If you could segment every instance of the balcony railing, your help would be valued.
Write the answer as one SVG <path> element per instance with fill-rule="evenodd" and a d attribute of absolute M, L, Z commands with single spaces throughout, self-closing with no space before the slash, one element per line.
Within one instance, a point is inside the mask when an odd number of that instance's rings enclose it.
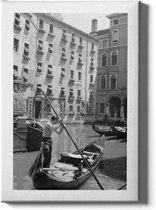
<path fill-rule="evenodd" d="M 91 62 L 90 68 L 92 71 L 95 67 L 94 68 L 94 63 Z"/>
<path fill-rule="evenodd" d="M 54 94 L 53 93 L 51 90 L 47 90 L 47 96 L 53 97 Z"/>
<path fill-rule="evenodd" d="M 66 97 L 65 93 L 63 93 L 61 92 L 59 96 L 61 98 L 59 99 L 64 99 L 64 101 Z"/>
<path fill-rule="evenodd" d="M 67 42 L 67 36 L 64 32 L 62 35 L 62 38 L 61 39 L 66 42 Z"/>
<path fill-rule="evenodd" d="M 44 54 L 44 52 L 43 47 L 39 47 L 38 45 L 37 51 L 38 53 L 43 54 Z"/>
<path fill-rule="evenodd" d="M 75 97 L 73 95 L 69 95 L 68 98 L 69 101 L 73 101 Z"/>
<path fill-rule="evenodd" d="M 41 67 L 37 67 L 37 72 L 41 73 L 42 72 L 42 68 Z"/>
<path fill-rule="evenodd" d="M 66 54 L 63 52 L 61 55 L 61 60 L 67 60 Z"/>
<path fill-rule="evenodd" d="M 73 45 L 77 45 L 76 44 L 75 38 L 72 38 L 70 43 Z"/>
<path fill-rule="evenodd" d="M 38 28 L 38 32 L 44 33 L 47 32 L 43 29 L 45 28 Z"/>
<path fill-rule="evenodd" d="M 48 50 L 49 55 L 50 54 L 54 53 L 53 52 L 53 51 L 50 47 Z"/>
<path fill-rule="evenodd" d="M 81 102 L 82 101 L 82 97 L 80 96 L 77 97 L 77 102 Z"/>
<path fill-rule="evenodd" d="M 95 50 L 93 49 L 91 49 L 91 53 L 95 53 Z"/>
<path fill-rule="evenodd" d="M 73 78 L 69 78 L 69 83 L 74 83 L 75 81 L 75 79 Z"/>
<path fill-rule="evenodd" d="M 52 37 L 55 37 L 55 34 L 52 32 L 48 32 L 48 35 Z"/>
<path fill-rule="evenodd" d="M 89 88 L 93 88 L 94 84 L 95 83 L 91 82 L 89 84 Z"/>
<path fill-rule="evenodd" d="M 23 59 L 26 60 L 30 60 L 29 52 L 27 55 L 23 53 Z"/>
<path fill-rule="evenodd" d="M 15 29 L 21 31 L 22 29 L 20 20 L 15 19 L 14 25 Z"/>
<path fill-rule="evenodd" d="M 83 49 L 85 47 L 81 44 L 80 44 L 77 46 L 81 49 Z"/>
<path fill-rule="evenodd" d="M 89 101 L 94 101 L 94 100 L 93 96 L 90 96 L 89 99 Z"/>
<path fill-rule="evenodd" d="M 52 71 L 48 70 L 46 76 L 49 78 L 53 78 L 53 74 Z"/>
<path fill-rule="evenodd" d="M 78 59 L 78 65 L 83 65 L 82 60 L 83 59 Z"/>

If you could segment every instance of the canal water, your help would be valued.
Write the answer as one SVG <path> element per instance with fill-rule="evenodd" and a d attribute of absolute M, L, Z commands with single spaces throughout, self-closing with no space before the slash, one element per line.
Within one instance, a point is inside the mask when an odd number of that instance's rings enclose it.
<path fill-rule="evenodd" d="M 106 140 L 105 145 L 105 152 L 103 156 L 103 159 L 99 167 L 95 172 L 95 174 L 102 185 L 104 189 L 111 190 L 115 190 L 119 188 L 126 183 L 126 162 L 127 144 L 125 140 L 117 140 Z M 13 176 L 14 174 L 13 186 L 14 190 L 35 190 L 32 183 L 31 179 L 28 175 L 28 171 L 37 155 L 38 151 L 33 152 L 14 153 L 13 168 Z M 83 147 L 88 144 L 92 142 L 97 141 L 104 148 L 104 141 L 100 138 L 98 134 L 93 131 L 91 125 L 75 124 L 69 125 L 67 125 L 67 129 L 73 138 L 79 148 Z M 64 130 L 60 135 L 53 134 L 53 143 L 52 158 L 52 162 L 56 161 L 60 156 L 61 152 L 72 152 L 76 150 L 76 149 L 73 143 L 70 139 Z M 99 187 L 96 182 L 92 175 L 78 190 L 99 190 Z"/>

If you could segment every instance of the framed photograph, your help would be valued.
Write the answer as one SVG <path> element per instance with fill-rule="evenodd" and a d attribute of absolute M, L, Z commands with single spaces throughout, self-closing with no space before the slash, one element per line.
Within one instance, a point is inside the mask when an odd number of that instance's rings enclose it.
<path fill-rule="evenodd" d="M 94 1 L 86 2 L 79 1 L 69 2 L 51 1 L 47 2 L 35 1 L 3 1 L 2 6 L 2 103 L 2 132 L 2 201 L 7 202 L 93 202 L 138 201 L 138 71 L 138 60 L 139 50 L 138 45 L 139 33 L 138 29 L 139 17 L 139 2 L 121 2 L 98 2 Z"/>

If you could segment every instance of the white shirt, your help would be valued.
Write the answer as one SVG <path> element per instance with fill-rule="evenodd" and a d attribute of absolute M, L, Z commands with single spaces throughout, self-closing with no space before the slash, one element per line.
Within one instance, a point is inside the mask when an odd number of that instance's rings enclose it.
<path fill-rule="evenodd" d="M 45 124 L 43 129 L 43 133 L 42 136 L 45 137 L 50 138 L 54 130 L 55 131 L 57 132 L 60 127 L 60 123 L 59 123 L 55 125 L 54 125 L 49 122 Z"/>

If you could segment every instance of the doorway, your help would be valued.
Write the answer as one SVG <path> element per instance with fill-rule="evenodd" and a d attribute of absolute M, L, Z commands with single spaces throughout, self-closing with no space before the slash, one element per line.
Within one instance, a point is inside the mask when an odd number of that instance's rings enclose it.
<path fill-rule="evenodd" d="M 112 118 L 117 118 L 115 117 L 119 118 L 120 116 L 120 106 L 121 102 L 119 98 L 114 96 L 115 97 L 113 97 L 109 100 L 110 106 L 109 107 L 110 113 Z"/>
<path fill-rule="evenodd" d="M 35 104 L 35 117 L 36 119 L 40 117 L 41 108 L 42 102 L 43 101 L 36 101 Z"/>

